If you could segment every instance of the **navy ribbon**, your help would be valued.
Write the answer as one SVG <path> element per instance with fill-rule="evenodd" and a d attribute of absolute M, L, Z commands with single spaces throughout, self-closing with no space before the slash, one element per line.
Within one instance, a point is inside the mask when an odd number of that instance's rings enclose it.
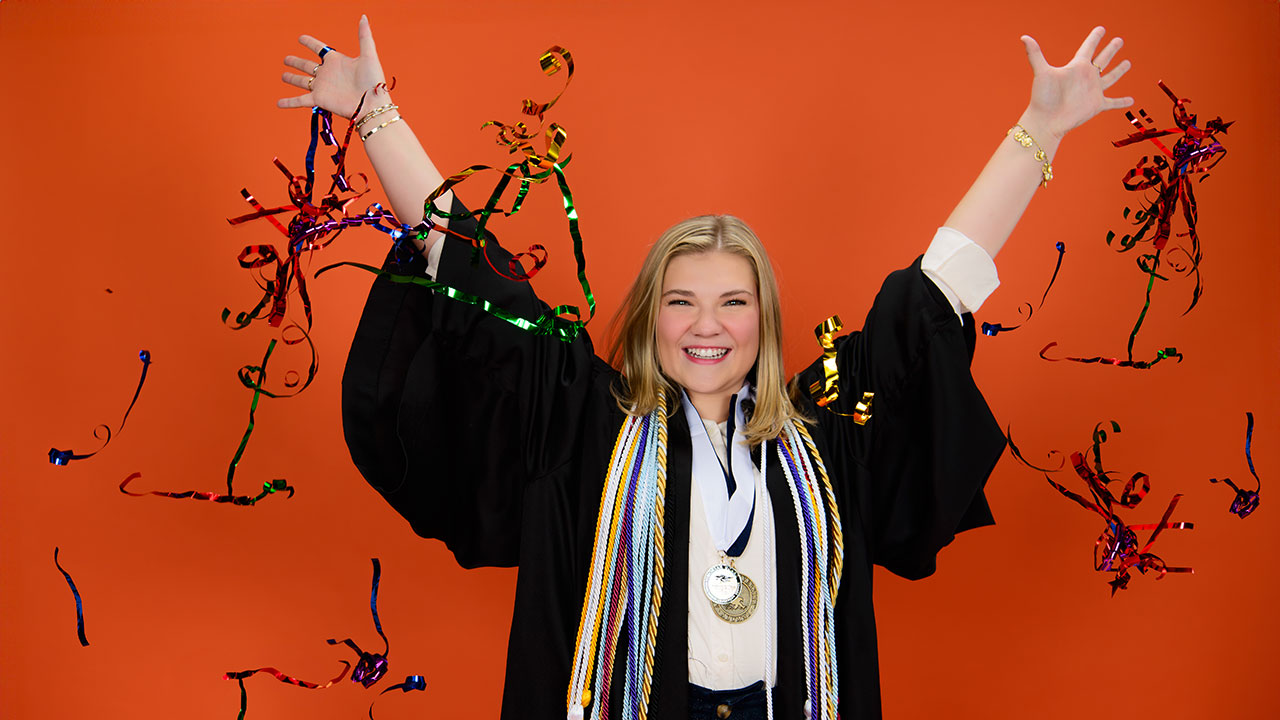
<path fill-rule="evenodd" d="M 725 480 L 729 498 L 732 498 L 737 488 L 737 484 L 734 478 L 732 463 L 732 450 L 736 423 L 737 405 L 738 398 L 735 394 L 731 398 L 726 431 L 727 446 L 726 451 L 726 461 L 721 461 L 720 465 Z M 733 543 L 725 552 L 729 557 L 738 557 L 742 555 L 749 540 L 753 524 L 755 505 L 755 500 L 753 499 L 752 511 L 741 533 Z M 744 403 L 743 408 L 746 413 L 748 399 Z M 709 434 L 707 442 L 711 442 Z"/>

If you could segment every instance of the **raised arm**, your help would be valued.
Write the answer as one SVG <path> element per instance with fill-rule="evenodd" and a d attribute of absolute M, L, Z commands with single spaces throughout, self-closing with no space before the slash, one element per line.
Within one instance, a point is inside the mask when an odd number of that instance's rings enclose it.
<path fill-rule="evenodd" d="M 1017 123 L 1032 140 L 1029 147 L 1022 146 L 1017 129 L 1005 136 L 981 173 L 948 218 L 945 225 L 961 232 L 994 257 L 1005 243 L 1036 191 L 1045 181 L 1045 165 L 1052 162 L 1065 134 L 1103 111 L 1127 107 L 1133 104 L 1133 98 L 1109 98 L 1103 94 L 1130 69 L 1130 61 L 1124 60 L 1108 71 L 1109 66 L 1123 45 L 1121 38 L 1113 38 L 1099 53 L 1098 48 L 1105 34 L 1104 27 L 1095 27 L 1066 66 L 1056 67 L 1048 64 L 1035 40 L 1027 35 L 1022 38 L 1034 75 L 1030 103 Z M 1037 150 L 1044 150 L 1044 161 L 1037 159 Z"/>
<path fill-rule="evenodd" d="M 363 94 L 368 93 L 359 112 L 363 123 L 358 130 L 366 152 L 394 213 L 402 223 L 412 226 L 423 220 L 425 198 L 442 183 L 443 179 L 404 118 L 400 115 L 383 83 L 385 79 L 367 17 L 362 15 L 358 25 L 359 57 L 351 57 L 332 49 L 314 37 L 302 35 L 298 41 L 319 59 L 309 59 L 288 55 L 283 62 L 304 74 L 285 72 L 282 77 L 284 82 L 307 91 L 303 95 L 279 99 L 278 106 L 282 108 L 308 108 L 317 106 L 343 117 L 352 118 Z M 425 240 L 417 240 L 421 253 L 427 250 L 444 235 L 437 230 L 430 233 Z M 449 208 L 452 193 L 447 193 L 436 202 L 439 207 Z M 436 225 L 447 226 L 447 219 L 438 219 Z"/>

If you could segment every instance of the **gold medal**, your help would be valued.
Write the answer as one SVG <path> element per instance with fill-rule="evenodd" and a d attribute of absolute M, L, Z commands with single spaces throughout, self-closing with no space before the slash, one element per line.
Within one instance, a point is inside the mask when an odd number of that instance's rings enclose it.
<path fill-rule="evenodd" d="M 740 580 L 740 590 L 734 599 L 726 603 L 719 603 L 712 601 L 711 606 L 713 611 L 720 619 L 733 624 L 744 622 L 752 616 L 757 606 L 758 600 L 758 593 L 755 585 L 749 577 L 741 573 L 736 573 Z"/>

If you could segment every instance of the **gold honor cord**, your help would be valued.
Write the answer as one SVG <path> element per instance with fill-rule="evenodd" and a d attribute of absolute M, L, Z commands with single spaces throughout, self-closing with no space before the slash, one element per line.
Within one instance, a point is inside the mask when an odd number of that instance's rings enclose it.
<path fill-rule="evenodd" d="M 665 538 L 664 534 L 667 445 L 667 410 L 666 393 L 661 393 L 656 419 L 658 467 L 655 507 L 653 591 L 646 641 L 639 720 L 646 720 L 650 696 L 655 658 L 656 640 L 663 591 Z"/>
<path fill-rule="evenodd" d="M 837 366 L 837 351 L 835 347 L 835 334 L 843 329 L 843 324 L 838 315 L 834 315 L 827 318 L 815 328 L 815 334 L 823 350 L 822 361 L 823 379 L 816 381 L 810 385 L 809 391 L 818 406 L 840 416 L 853 418 L 858 425 L 865 425 L 872 417 L 871 409 L 874 393 L 869 391 L 863 393 L 861 399 L 857 402 L 853 414 L 836 411 L 832 405 L 839 397 L 839 378 Z"/>
<path fill-rule="evenodd" d="M 804 423 L 796 421 L 794 424 L 816 466 L 821 482 L 830 519 L 831 553 L 828 578 L 832 605 L 836 602 L 843 571 L 843 555 L 844 551 L 842 525 L 834 491 L 823 461 L 809 432 Z"/>
<path fill-rule="evenodd" d="M 588 628 L 587 617 L 591 612 L 592 602 L 591 581 L 589 576 L 588 581 L 588 587 L 584 595 L 575 647 L 579 647 L 582 642 L 584 630 Z M 576 702 L 580 708 L 588 707 L 591 701 L 590 690 L 584 688 L 581 698 L 574 698 L 574 684 L 572 678 L 568 689 L 567 710 L 571 711 L 575 706 Z M 618 464 L 618 454 L 623 445 L 623 441 L 630 421 L 628 420 L 618 434 L 611 456 L 610 468 Z M 602 510 L 607 504 L 610 488 L 610 483 L 606 482 L 602 488 L 600 504 Z M 599 538 L 604 517 L 604 513 L 598 513 L 594 537 Z M 587 680 L 590 681 L 590 668 L 588 659 Z M 594 646 L 595 629 L 592 629 L 592 645 Z"/>

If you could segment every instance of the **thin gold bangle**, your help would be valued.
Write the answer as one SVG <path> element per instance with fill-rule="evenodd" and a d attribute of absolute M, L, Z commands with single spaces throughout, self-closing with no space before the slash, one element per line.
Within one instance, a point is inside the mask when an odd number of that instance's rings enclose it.
<path fill-rule="evenodd" d="M 381 106 L 370 111 L 361 117 L 355 124 L 355 128 L 358 130 L 369 120 L 381 114 L 394 109 L 398 109 L 398 106 L 390 103 Z"/>
<path fill-rule="evenodd" d="M 1006 135 L 1013 135 L 1014 140 L 1024 147 L 1029 148 L 1034 144 L 1036 148 L 1034 156 L 1037 161 L 1042 163 L 1042 180 L 1041 187 L 1047 187 L 1048 183 L 1054 178 L 1052 165 L 1048 160 L 1045 152 L 1024 127 L 1019 124 L 1015 124 Z"/>
<path fill-rule="evenodd" d="M 402 119 L 398 114 L 396 117 L 381 124 L 373 128 L 362 136 L 361 137 L 362 142 L 365 141 L 374 134 L 380 130 Z"/>

